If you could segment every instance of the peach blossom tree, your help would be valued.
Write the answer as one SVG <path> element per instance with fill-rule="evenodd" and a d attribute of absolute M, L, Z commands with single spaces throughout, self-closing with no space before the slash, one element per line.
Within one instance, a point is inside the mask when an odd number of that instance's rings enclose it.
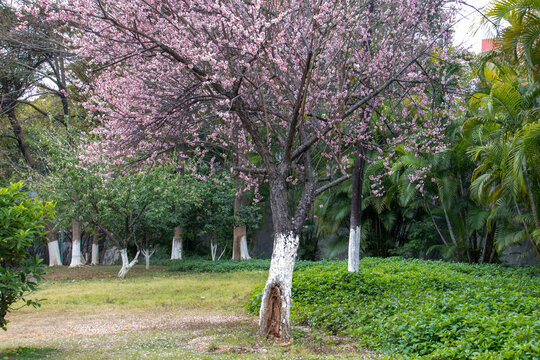
<path fill-rule="evenodd" d="M 268 279 L 262 295 L 259 334 L 285 342 L 292 341 L 289 320 L 293 268 L 299 244 L 299 234 L 315 198 L 325 190 L 348 179 L 356 145 L 361 142 L 366 149 L 381 150 L 375 136 L 384 133 L 389 147 L 404 144 L 418 152 L 440 151 L 447 112 L 446 102 L 434 107 L 426 89 L 435 58 L 442 62 L 448 55 L 441 45 L 449 41 L 449 24 L 454 12 L 451 2 L 443 0 L 288 0 L 284 1 L 238 0 L 129 0 L 39 0 L 40 6 L 29 10 L 36 13 L 47 12 L 51 18 L 63 20 L 72 28 L 70 42 L 79 56 L 88 60 L 96 76 L 86 90 L 91 96 L 86 105 L 102 123 L 94 132 L 103 139 L 88 151 L 134 158 L 145 156 L 152 160 L 172 149 L 190 149 L 207 158 L 209 146 L 248 160 L 234 169 L 248 185 L 257 187 L 259 180 L 268 181 L 274 229 L 274 245 Z M 408 105 L 401 113 L 374 118 L 370 115 L 386 98 L 407 98 Z M 298 202 L 291 204 L 287 195 L 292 185 L 302 189 Z"/>

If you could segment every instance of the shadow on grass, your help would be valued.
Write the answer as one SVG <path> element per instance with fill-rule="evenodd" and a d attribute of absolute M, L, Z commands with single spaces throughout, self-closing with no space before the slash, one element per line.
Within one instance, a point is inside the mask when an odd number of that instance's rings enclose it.
<path fill-rule="evenodd" d="M 48 347 L 19 347 L 17 348 L 0 350 L 0 360 L 10 360 L 14 359 L 21 360 L 27 360 L 42 359 L 50 357 L 54 355 L 59 355 L 61 350 L 57 349 Z"/>

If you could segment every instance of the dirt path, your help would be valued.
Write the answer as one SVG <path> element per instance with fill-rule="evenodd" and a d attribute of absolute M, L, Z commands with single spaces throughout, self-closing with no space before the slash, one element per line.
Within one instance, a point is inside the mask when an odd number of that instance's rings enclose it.
<path fill-rule="evenodd" d="M 256 327 L 256 318 L 243 315 L 208 314 L 182 314 L 133 311 L 121 313 L 115 312 L 107 312 L 91 313 L 68 311 L 56 311 L 43 313 L 22 313 L 11 315 L 8 331 L 0 332 L 0 345 L 4 342 L 11 340 L 24 338 L 28 339 L 35 338 L 47 339 L 62 336 L 85 335 L 98 335 L 109 334 L 127 331 L 165 330 L 193 330 L 217 327 L 239 322 L 251 322 Z"/>

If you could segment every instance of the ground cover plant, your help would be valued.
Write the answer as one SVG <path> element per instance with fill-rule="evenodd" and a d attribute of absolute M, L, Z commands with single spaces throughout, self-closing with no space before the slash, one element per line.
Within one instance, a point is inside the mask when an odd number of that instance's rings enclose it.
<path fill-rule="evenodd" d="M 216 262 L 205 259 L 195 258 L 189 258 L 182 260 L 162 261 L 161 264 L 167 264 L 167 271 L 198 273 L 210 272 L 221 273 L 245 271 L 267 271 L 270 267 L 270 259 L 255 259 L 245 260 L 241 262 L 230 260 L 223 260 Z M 329 264 L 334 262 L 325 260 L 318 262 L 303 260 L 298 260 L 295 264 L 295 269 L 300 269 L 316 265 Z"/>
<path fill-rule="evenodd" d="M 474 265 L 391 258 L 386 259 L 366 258 L 360 262 L 359 273 L 349 273 L 345 262 L 328 264 L 301 269 L 296 272 L 293 282 L 293 305 L 291 314 L 294 323 L 316 327 L 336 333 L 349 335 L 370 347 L 397 357 L 428 359 L 540 359 L 540 277 L 539 267 L 513 268 L 496 265 Z M 247 308 L 252 313 L 257 313 L 260 305 L 260 287 L 252 292 Z"/>

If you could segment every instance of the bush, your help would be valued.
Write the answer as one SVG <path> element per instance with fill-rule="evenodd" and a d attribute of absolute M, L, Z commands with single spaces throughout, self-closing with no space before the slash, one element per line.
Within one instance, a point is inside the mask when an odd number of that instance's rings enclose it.
<path fill-rule="evenodd" d="M 302 269 L 296 272 L 293 281 L 293 302 L 291 314 L 292 322 L 322 328 L 335 333 L 342 333 L 353 337 L 371 348 L 404 358 L 441 359 L 540 359 L 540 289 L 539 268 L 510 268 L 498 265 L 473 265 L 392 258 L 388 259 L 367 258 L 360 261 L 360 270 L 357 274 L 347 273 L 346 263 L 333 263 Z M 262 288 L 257 288 L 252 293 L 246 306 L 251 313 L 258 313 Z"/>
<path fill-rule="evenodd" d="M 214 262 L 210 260 L 198 258 L 189 258 L 181 260 L 170 260 L 159 263 L 167 266 L 168 271 L 199 273 L 204 272 L 226 273 L 228 272 L 249 271 L 269 271 L 270 259 L 254 259 L 243 261 L 222 260 Z M 316 264 L 326 263 L 330 264 L 332 262 L 317 262 L 300 260 L 295 263 L 295 270 L 313 266 Z"/>
<path fill-rule="evenodd" d="M 22 183 L 20 182 L 0 189 L 0 327 L 6 331 L 7 321 L 4 316 L 13 309 L 12 305 L 20 300 L 24 301 L 23 306 L 38 305 L 37 301 L 24 299 L 24 295 L 35 290 L 43 272 L 41 261 L 38 257 L 30 258 L 28 248 L 44 238 L 44 223 L 47 217 L 53 214 L 53 203 L 43 203 L 37 200 L 29 199 L 26 193 L 21 191 Z"/>

